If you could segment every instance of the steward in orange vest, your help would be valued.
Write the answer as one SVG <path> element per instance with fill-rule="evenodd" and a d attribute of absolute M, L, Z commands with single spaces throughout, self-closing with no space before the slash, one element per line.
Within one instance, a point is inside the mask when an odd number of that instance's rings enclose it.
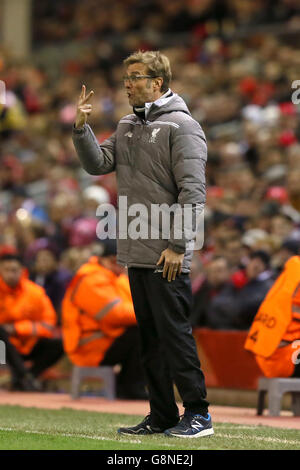
<path fill-rule="evenodd" d="M 283 377 L 300 376 L 300 302 L 300 256 L 293 256 L 286 263 L 283 271 L 271 288 L 261 305 L 255 317 L 247 337 L 245 344 L 245 348 L 255 354 L 255 358 L 259 366 L 266 377 Z"/>
<path fill-rule="evenodd" d="M 80 268 L 68 287 L 62 305 L 62 325 L 64 348 L 71 361 L 78 366 L 121 365 L 122 369 L 118 376 L 118 382 L 117 393 L 124 398 L 146 398 L 144 378 L 140 363 L 139 340 L 134 311 L 128 279 L 123 270 L 116 262 L 116 245 L 114 240 L 103 240 L 102 243 L 104 251 L 101 257 L 94 256 Z"/>
<path fill-rule="evenodd" d="M 40 385 L 36 379 L 43 371 L 55 363 L 63 355 L 62 340 L 53 337 L 56 320 L 56 314 L 43 288 L 30 281 L 26 276 L 19 256 L 15 253 L 0 254 L 0 339 L 6 344 L 6 359 L 12 373 L 12 388 L 19 390 L 40 390 Z M 32 365 L 28 371 L 24 364 L 24 359 L 32 361 Z"/>

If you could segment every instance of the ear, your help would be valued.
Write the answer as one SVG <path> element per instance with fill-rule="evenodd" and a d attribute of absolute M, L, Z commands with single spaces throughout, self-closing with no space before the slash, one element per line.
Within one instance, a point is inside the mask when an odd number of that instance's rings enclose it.
<path fill-rule="evenodd" d="M 160 90 L 163 83 L 163 78 L 161 77 L 157 77 L 154 79 L 154 83 L 155 87 L 156 87 Z"/>

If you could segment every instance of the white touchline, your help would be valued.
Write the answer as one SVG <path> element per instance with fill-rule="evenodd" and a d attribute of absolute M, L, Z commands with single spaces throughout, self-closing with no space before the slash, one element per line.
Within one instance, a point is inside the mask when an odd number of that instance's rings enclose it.
<path fill-rule="evenodd" d="M 142 444 L 145 440 L 143 441 L 139 440 L 135 440 L 115 439 L 102 436 L 93 436 L 81 434 L 63 433 L 50 431 L 46 432 L 31 430 L 25 430 L 21 428 L 10 428 L 0 427 L 0 431 L 6 431 L 23 432 L 31 434 L 44 435 L 52 436 L 55 435 L 65 437 L 84 438 L 93 440 L 106 441 Z M 214 437 L 219 437 L 231 439 L 252 440 L 281 443 L 288 444 L 292 444 L 299 445 L 300 440 L 295 441 L 286 439 L 275 438 L 259 436 L 243 436 L 239 435 L 223 434 L 222 430 L 218 429 Z M 175 444 L 166 443 L 162 444 L 169 447 L 179 447 Z M 159 435 L 157 435 L 152 437 L 163 437 Z M 206 442 L 206 439 L 201 442 Z M 253 430 L 256 428 L 253 426 Z M 249 428 L 245 426 L 244 428 Z"/>
<path fill-rule="evenodd" d="M 269 442 L 280 443 L 293 444 L 300 445 L 300 440 L 296 441 L 285 439 L 276 438 L 259 436 L 240 436 L 228 434 L 222 434 L 222 431 L 218 430 L 217 435 L 223 438 L 236 439 L 247 440 L 251 439 L 252 440 L 264 441 Z"/>
<path fill-rule="evenodd" d="M 30 434 L 44 435 L 51 436 L 55 435 L 64 437 L 83 438 L 94 440 L 105 441 L 117 442 L 126 443 L 137 444 L 141 444 L 146 441 L 136 440 L 130 440 L 121 438 L 117 439 L 110 438 L 102 436 L 92 436 L 83 434 L 61 433 L 57 431 L 53 432 L 49 431 L 50 432 L 44 432 L 40 431 L 30 430 L 19 428 L 10 428 L 0 427 L 0 431 L 11 432 L 22 432 Z M 176 447 L 176 444 L 165 443 L 164 445 L 170 447 Z"/>
<path fill-rule="evenodd" d="M 21 428 L 10 428 L 0 427 L 0 431 L 7 431 L 7 432 L 11 431 L 16 432 L 23 432 L 31 434 L 44 435 L 49 435 L 53 436 L 53 435 L 65 437 L 83 438 L 95 440 L 107 441 L 120 442 L 131 443 L 135 443 L 139 444 L 143 442 L 139 440 L 127 440 L 115 439 L 102 436 L 92 436 L 83 434 L 61 433 L 57 431 L 53 432 L 52 431 L 46 432 L 31 430 L 25 430 Z"/>

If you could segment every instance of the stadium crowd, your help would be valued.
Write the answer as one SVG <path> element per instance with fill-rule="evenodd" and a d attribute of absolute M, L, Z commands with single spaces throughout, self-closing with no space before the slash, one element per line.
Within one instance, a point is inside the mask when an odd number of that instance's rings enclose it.
<path fill-rule="evenodd" d="M 56 47 L 74 40 L 80 43 L 79 52 L 59 62 L 54 70 L 33 60 L 17 60 L 9 50 L 0 49 L 0 75 L 6 86 L 6 105 L 0 104 L 0 242 L 2 253 L 8 253 L 13 246 L 21 253 L 31 279 L 45 288 L 60 320 L 61 302 L 68 284 L 77 271 L 98 249 L 96 233 L 96 209 L 99 204 L 110 202 L 116 206 L 116 184 L 114 175 L 88 177 L 81 168 L 71 140 L 71 129 L 74 122 L 77 102 L 82 83 L 94 91 L 93 112 L 89 120 L 100 142 L 112 133 L 119 119 L 131 112 L 122 84 L 122 60 L 135 49 L 162 49 L 170 59 L 173 74 L 172 89 L 183 97 L 194 117 L 202 126 L 208 139 L 207 200 L 205 215 L 205 239 L 203 249 L 194 253 L 192 275 L 195 304 L 192 319 L 193 326 L 205 326 L 222 329 L 248 329 L 262 300 L 289 258 L 299 252 L 300 236 L 300 141 L 299 106 L 291 96 L 297 92 L 291 84 L 299 78 L 300 58 L 292 33 L 300 26 L 300 10 L 296 1 L 229 0 L 225 1 L 174 0 L 170 2 L 128 0 L 116 2 L 87 0 L 83 2 L 63 1 L 35 2 L 33 46 L 38 50 L 50 44 Z M 271 25 L 279 28 L 280 34 L 276 35 L 266 32 Z M 176 45 L 176 33 L 182 40 Z M 203 307 L 203 298 L 209 299 Z"/>

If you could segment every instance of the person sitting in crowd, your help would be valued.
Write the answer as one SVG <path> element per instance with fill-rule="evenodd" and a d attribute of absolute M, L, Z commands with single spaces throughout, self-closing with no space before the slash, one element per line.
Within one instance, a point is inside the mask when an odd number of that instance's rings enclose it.
<path fill-rule="evenodd" d="M 192 313 L 190 319 L 192 326 L 205 327 L 220 329 L 224 329 L 232 327 L 233 322 L 232 315 L 233 310 L 232 305 L 234 293 L 233 292 L 234 288 L 230 280 L 230 272 L 228 262 L 224 256 L 216 256 L 207 264 L 206 271 L 206 277 L 199 289 L 194 296 L 194 303 Z"/>
<path fill-rule="evenodd" d="M 116 240 L 102 240 L 101 245 L 103 250 L 100 256 L 94 256 L 78 270 L 66 291 L 62 306 L 62 326 L 64 346 L 66 352 L 72 363 L 79 366 L 121 365 L 121 369 L 117 377 L 117 394 L 120 398 L 135 399 L 143 399 L 147 397 L 145 389 L 145 381 L 140 361 L 139 338 L 128 279 L 123 270 L 116 262 Z"/>
<path fill-rule="evenodd" d="M 61 324 L 61 304 L 67 287 L 72 278 L 72 273 L 65 269 L 59 266 L 59 256 L 58 251 L 54 245 L 49 242 L 46 238 L 42 238 L 35 241 L 35 248 L 34 263 L 30 273 L 30 279 L 37 284 L 43 287 L 51 301 L 57 315 L 58 323 Z"/>
<path fill-rule="evenodd" d="M 300 377 L 300 282 L 300 256 L 293 256 L 286 263 L 283 271 L 270 290 L 260 307 L 255 317 L 247 337 L 245 344 L 245 348 L 254 354 L 257 363 L 265 376 L 270 378 L 275 377 Z"/>
<path fill-rule="evenodd" d="M 244 253 L 244 249 L 242 243 L 241 237 L 235 236 L 224 240 L 224 246 L 222 252 L 227 261 L 230 272 L 233 276 L 238 272 L 244 268 L 244 265 L 242 261 Z"/>
<path fill-rule="evenodd" d="M 274 256 L 276 265 L 274 270 L 274 274 L 276 277 L 280 275 L 281 274 L 288 259 L 294 256 L 299 254 L 299 248 L 300 244 L 298 240 L 290 239 L 286 239 L 282 244 L 276 255 Z"/>
<path fill-rule="evenodd" d="M 30 391 L 37 391 L 42 388 L 38 378 L 43 372 L 58 361 L 63 355 L 62 340 L 54 337 L 54 329 L 56 322 L 56 315 L 50 300 L 43 289 L 28 279 L 20 257 L 15 251 L 11 250 L 0 254 L 0 340 L 4 341 L 6 349 L 6 359 L 12 374 L 11 390 Z M 24 362 L 28 360 L 32 363 L 29 367 Z"/>
<path fill-rule="evenodd" d="M 205 327 L 216 329 L 236 329 L 247 330 L 250 326 L 253 319 L 260 305 L 269 289 L 274 281 L 273 272 L 270 268 L 270 256 L 262 250 L 258 250 L 249 255 L 249 261 L 245 269 L 241 286 L 230 273 L 228 262 L 225 257 L 219 256 L 215 257 L 207 266 L 207 277 L 200 288 L 194 295 L 194 307 L 191 318 L 192 326 Z"/>
<path fill-rule="evenodd" d="M 246 330 L 250 328 L 253 319 L 261 303 L 272 285 L 274 281 L 273 272 L 270 268 L 270 258 L 269 254 L 262 250 L 257 250 L 250 254 L 250 260 L 246 267 L 246 273 L 248 280 L 245 286 L 240 289 L 235 297 L 234 302 L 235 315 L 234 316 L 234 324 L 237 329 Z"/>

